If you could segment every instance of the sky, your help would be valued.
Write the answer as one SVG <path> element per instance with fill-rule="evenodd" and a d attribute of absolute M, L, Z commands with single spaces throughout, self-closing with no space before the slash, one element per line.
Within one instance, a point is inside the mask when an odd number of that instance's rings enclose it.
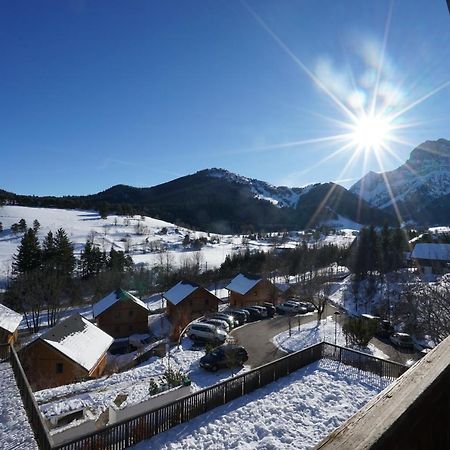
<path fill-rule="evenodd" d="M 334 181 L 348 187 L 369 171 L 392 170 L 403 163 L 413 148 L 426 140 L 450 137 L 450 17 L 445 0 L 396 0 L 392 1 L 330 0 L 177 0 L 104 0 L 27 1 L 3 2 L 0 14 L 0 188 L 22 194 L 49 195 L 86 194 L 98 192 L 116 184 L 151 186 L 207 168 L 218 167 L 277 185 L 302 186 L 312 183 Z M 372 142 L 366 143 L 367 116 Z"/>

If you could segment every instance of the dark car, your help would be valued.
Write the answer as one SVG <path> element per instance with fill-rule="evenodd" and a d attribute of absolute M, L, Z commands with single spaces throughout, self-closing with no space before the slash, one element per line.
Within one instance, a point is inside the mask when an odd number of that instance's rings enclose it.
<path fill-rule="evenodd" d="M 230 328 L 231 329 L 235 327 L 237 325 L 233 316 L 227 313 L 221 313 L 217 312 L 219 313 L 215 313 L 208 317 L 214 318 L 221 319 L 219 320 L 224 320 L 229 324 Z"/>
<path fill-rule="evenodd" d="M 381 338 L 388 338 L 395 332 L 394 328 L 391 323 L 387 320 L 381 320 L 378 322 L 378 326 L 376 331 L 375 336 Z"/>
<path fill-rule="evenodd" d="M 244 362 L 248 360 L 248 354 L 244 347 L 233 344 L 227 344 L 218 347 L 208 353 L 200 359 L 200 366 L 207 370 L 216 371 L 220 368 L 229 368 L 243 365 Z"/>
<path fill-rule="evenodd" d="M 276 313 L 276 309 L 274 305 L 273 304 L 268 302 L 265 302 L 261 305 L 266 308 L 268 315 L 268 317 L 274 317 L 275 313 Z"/>
<path fill-rule="evenodd" d="M 242 311 L 235 310 L 231 311 L 228 311 L 227 309 L 226 313 L 232 315 L 237 322 L 239 326 L 244 324 L 247 320 L 247 315 Z"/>
<path fill-rule="evenodd" d="M 263 317 L 260 311 L 259 310 L 254 308 L 248 307 L 249 308 L 245 308 L 244 311 L 247 311 L 249 315 L 248 314 L 247 321 L 250 322 L 260 320 L 263 318 Z"/>

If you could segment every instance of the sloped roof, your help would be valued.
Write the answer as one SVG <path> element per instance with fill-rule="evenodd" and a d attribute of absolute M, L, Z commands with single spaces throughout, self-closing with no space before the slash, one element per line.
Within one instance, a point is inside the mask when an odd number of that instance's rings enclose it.
<path fill-rule="evenodd" d="M 115 304 L 121 301 L 132 301 L 134 302 L 143 308 L 148 309 L 146 304 L 134 296 L 130 293 L 122 289 L 118 289 L 112 292 L 102 299 L 93 305 L 93 314 L 94 318 L 95 318 L 104 312 Z"/>
<path fill-rule="evenodd" d="M 419 243 L 415 245 L 415 246 L 411 254 L 411 258 L 418 259 L 432 260 L 443 261 L 450 261 L 450 244 L 428 243 Z"/>
<path fill-rule="evenodd" d="M 184 280 L 182 280 L 170 289 L 163 294 L 164 298 L 174 305 L 181 303 L 184 299 L 201 287 L 198 284 Z"/>
<path fill-rule="evenodd" d="M 107 351 L 114 339 L 109 335 L 83 317 L 78 314 L 74 314 L 58 324 L 39 337 L 43 341 L 84 368 L 89 371 L 93 369 L 103 354 Z"/>
<path fill-rule="evenodd" d="M 238 274 L 226 287 L 228 290 L 244 295 L 248 292 L 262 280 L 262 278 L 254 277 L 247 276 L 242 274 Z"/>
<path fill-rule="evenodd" d="M 0 305 L 0 328 L 1 328 L 11 333 L 14 333 L 19 325 L 23 317 L 22 315 L 16 312 L 1 304 Z"/>

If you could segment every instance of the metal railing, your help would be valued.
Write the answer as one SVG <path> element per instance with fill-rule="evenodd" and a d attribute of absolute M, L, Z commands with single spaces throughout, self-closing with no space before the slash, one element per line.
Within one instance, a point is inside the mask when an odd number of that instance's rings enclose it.
<path fill-rule="evenodd" d="M 188 421 L 206 412 L 256 390 L 294 372 L 299 369 L 323 358 L 334 360 L 383 377 L 396 378 L 406 370 L 405 366 L 332 344 L 323 342 L 293 353 L 274 361 L 196 392 L 177 400 L 129 419 L 117 423 L 57 446 L 52 445 L 41 414 L 16 353 L 12 348 L 10 359 L 21 395 L 39 446 L 42 450 L 92 450 L 103 449 L 120 450 L 152 437 L 173 427 Z"/>

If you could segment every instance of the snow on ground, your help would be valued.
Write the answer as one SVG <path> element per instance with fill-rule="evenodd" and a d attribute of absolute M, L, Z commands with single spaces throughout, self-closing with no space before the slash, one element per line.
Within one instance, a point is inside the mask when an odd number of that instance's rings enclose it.
<path fill-rule="evenodd" d="M 85 394 L 89 394 L 90 409 L 95 417 L 99 417 L 101 413 L 115 400 L 118 395 L 127 395 L 126 404 L 133 404 L 139 403 L 149 398 L 149 382 L 151 378 L 162 375 L 169 366 L 175 370 L 180 370 L 191 378 L 193 390 L 197 390 L 219 382 L 249 369 L 247 366 L 228 370 L 223 370 L 213 373 L 200 368 L 199 360 L 205 353 L 204 348 L 195 348 L 190 340 L 186 338 L 179 347 L 174 347 L 170 352 L 170 362 L 168 357 L 160 358 L 154 356 L 137 367 L 124 372 L 89 381 L 56 387 L 36 392 L 35 397 L 39 405 L 44 405 L 48 411 L 63 409 L 67 403 L 76 403 L 81 399 L 85 399 Z"/>
<path fill-rule="evenodd" d="M 321 360 L 227 404 L 216 408 L 184 424 L 179 425 L 133 447 L 134 450 L 161 449 L 190 449 L 194 450 L 207 449 L 264 449 L 271 450 L 291 448 L 304 449 L 311 448 L 360 409 L 373 397 L 389 385 L 391 381 L 330 360 Z"/>
<path fill-rule="evenodd" d="M 315 321 L 304 324 L 300 324 L 300 330 L 296 317 L 292 321 L 291 337 L 288 330 L 283 332 L 275 336 L 272 341 L 277 347 L 287 352 L 294 352 L 321 342 L 326 341 L 331 343 L 335 343 L 335 336 L 337 345 L 346 346 L 346 341 L 339 319 L 336 323 L 334 316 L 330 316 L 321 320 L 319 324 Z M 357 350 L 367 353 L 379 358 L 390 359 L 387 355 L 373 345 L 369 343 L 368 347 Z M 301 316 L 297 317 L 301 320 Z"/>
<path fill-rule="evenodd" d="M 0 363 L 0 449 L 29 450 L 38 449 L 22 402 L 19 391 L 17 387 L 12 369 L 9 363 Z"/>
<path fill-rule="evenodd" d="M 63 227 L 74 244 L 75 254 L 79 254 L 88 238 L 93 239 L 95 245 L 108 252 L 112 247 L 117 250 L 128 250 L 135 264 L 145 264 L 151 266 L 168 263 L 179 266 L 189 259 L 195 259 L 199 257 L 202 267 L 211 269 L 219 266 L 225 260 L 226 256 L 247 249 L 268 251 L 280 245 L 269 237 L 267 240 L 249 240 L 243 245 L 243 237 L 238 235 L 221 235 L 189 230 L 164 221 L 142 216 L 127 217 L 111 215 L 102 220 L 97 212 L 91 211 L 25 207 L 6 205 L 0 208 L 0 220 L 4 229 L 0 234 L 0 284 L 4 282 L 11 270 L 12 258 L 16 250 L 24 233 L 13 234 L 9 227 L 23 218 L 30 228 L 36 218 L 41 225 L 37 236 L 42 240 L 49 231 L 55 232 L 59 228 Z M 193 238 L 207 237 L 209 241 L 200 251 L 187 249 L 181 245 L 186 234 Z M 335 243 L 339 245 L 348 245 L 351 233 L 345 232 L 327 236 L 324 243 Z M 302 232 L 292 232 L 282 246 L 293 248 L 306 238 Z"/>

